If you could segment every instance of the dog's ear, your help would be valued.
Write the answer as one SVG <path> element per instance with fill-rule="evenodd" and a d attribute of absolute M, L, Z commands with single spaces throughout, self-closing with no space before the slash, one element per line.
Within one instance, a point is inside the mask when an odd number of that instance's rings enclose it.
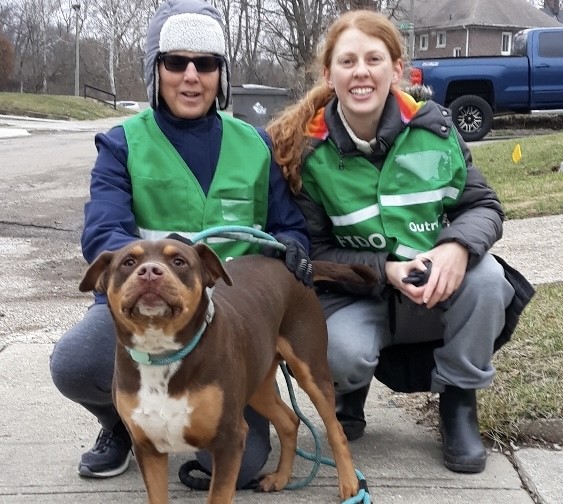
<path fill-rule="evenodd" d="M 79 285 L 79 290 L 82 292 L 88 292 L 94 290 L 101 292 L 107 292 L 108 267 L 114 255 L 114 252 L 104 251 L 91 264 L 85 273 Z"/>
<path fill-rule="evenodd" d="M 232 279 L 228 273 L 226 272 L 220 259 L 214 251 L 206 245 L 202 243 L 199 243 L 193 246 L 200 258 L 203 267 L 204 273 L 206 273 L 208 277 L 203 279 L 205 287 L 210 287 L 214 286 L 217 279 L 222 278 L 227 285 L 232 286 L 233 284 Z"/>
<path fill-rule="evenodd" d="M 328 261 L 319 261 L 315 260 L 313 263 L 313 275 L 314 281 L 328 282 L 349 283 L 358 285 L 373 286 L 380 280 L 375 270 L 368 266 L 358 263 L 348 264 L 336 263 Z"/>

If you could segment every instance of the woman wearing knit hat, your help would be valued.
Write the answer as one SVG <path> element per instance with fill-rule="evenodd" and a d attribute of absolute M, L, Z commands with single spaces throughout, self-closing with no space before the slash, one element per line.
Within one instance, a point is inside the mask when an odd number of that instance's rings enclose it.
<path fill-rule="evenodd" d="M 98 155 L 91 175 L 90 200 L 85 206 L 85 221 L 81 242 L 84 256 L 89 263 L 105 250 L 116 250 L 132 240 L 162 238 L 173 232 L 187 237 L 204 229 L 225 224 L 247 225 L 262 229 L 287 245 L 287 266 L 304 284 L 311 285 L 310 268 L 296 268 L 298 264 L 308 265 L 309 240 L 304 218 L 292 199 L 279 167 L 272 159 L 269 138 L 265 132 L 219 111 L 229 106 L 230 78 L 222 20 L 217 10 L 202 0 L 170 0 L 160 5 L 149 24 L 146 43 L 145 74 L 150 108 L 140 113 L 95 139 Z M 94 446 L 81 456 L 78 471 L 82 477 L 104 478 L 122 474 L 128 467 L 131 455 L 131 440 L 112 403 L 111 388 L 114 362 L 115 334 L 105 295 L 97 293 L 93 304 L 79 323 L 64 334 L 55 346 L 51 359 L 51 373 L 54 382 L 63 395 L 83 406 L 97 418 L 102 428 Z M 264 465 L 270 451 L 269 423 L 248 407 L 246 418 L 250 428 L 238 483 L 239 487 L 247 486 Z M 224 242 L 211 245 L 222 258 L 256 252 L 255 246 L 244 242 Z M 203 467 L 210 470 L 210 457 L 204 452 L 196 456 Z"/>

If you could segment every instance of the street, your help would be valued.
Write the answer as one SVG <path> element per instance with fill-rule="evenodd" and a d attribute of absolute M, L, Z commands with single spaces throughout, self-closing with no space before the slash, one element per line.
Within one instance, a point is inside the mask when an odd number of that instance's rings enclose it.
<path fill-rule="evenodd" d="M 96 157 L 93 132 L 59 132 L 35 134 L 24 137 L 4 139 L 0 142 L 0 262 L 3 288 L 0 292 L 0 351 L 11 343 L 21 341 L 54 342 L 65 329 L 77 321 L 90 301 L 91 296 L 79 293 L 77 288 L 80 277 L 86 265 L 81 253 L 79 244 L 84 204 L 88 196 L 89 173 Z"/>
<path fill-rule="evenodd" d="M 29 226 L 51 230 L 77 230 L 81 224 L 83 204 L 88 194 L 89 173 L 96 157 L 96 150 L 94 146 L 94 136 L 91 132 L 77 133 L 35 134 L 30 136 L 5 139 L 0 142 L 0 158 L 2 162 L 0 169 L 0 221 L 2 226 L 14 226 L 11 236 L 27 236 L 25 227 Z M 23 229 L 17 231 L 18 226 Z"/>

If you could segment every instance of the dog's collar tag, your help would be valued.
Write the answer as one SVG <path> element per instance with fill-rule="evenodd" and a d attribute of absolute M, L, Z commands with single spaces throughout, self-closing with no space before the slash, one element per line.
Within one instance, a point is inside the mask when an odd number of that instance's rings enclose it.
<path fill-rule="evenodd" d="M 149 353 L 139 351 L 135 349 L 129 348 L 128 347 L 128 352 L 132 358 L 132 359 L 141 364 L 143 364 L 147 365 L 151 364 L 151 357 Z"/>

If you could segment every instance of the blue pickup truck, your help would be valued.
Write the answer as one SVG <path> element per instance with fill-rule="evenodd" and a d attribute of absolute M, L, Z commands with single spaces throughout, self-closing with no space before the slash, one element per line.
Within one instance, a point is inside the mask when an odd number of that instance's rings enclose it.
<path fill-rule="evenodd" d="M 546 110 L 563 109 L 563 27 L 558 28 L 533 28 L 518 32 L 513 39 L 513 56 L 497 56 L 421 59 L 413 59 L 410 74 L 411 85 L 422 84 L 431 88 L 433 100 L 451 109 L 454 121 L 463 138 L 467 141 L 479 140 L 489 132 L 492 126 L 494 114 L 509 113 L 528 113 L 534 110 Z"/>

